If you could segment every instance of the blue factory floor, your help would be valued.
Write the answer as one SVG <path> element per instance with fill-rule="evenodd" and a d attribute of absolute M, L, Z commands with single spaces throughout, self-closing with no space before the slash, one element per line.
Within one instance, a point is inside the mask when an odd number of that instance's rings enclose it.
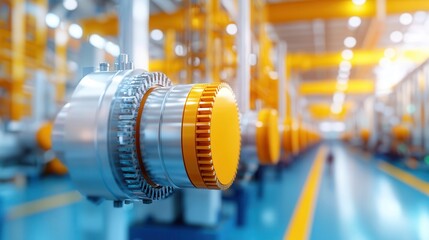
<path fill-rule="evenodd" d="M 249 203 L 247 223 L 244 227 L 234 229 L 227 234 L 230 239 L 393 239 L 429 239 L 429 173 L 417 170 L 409 170 L 400 162 L 392 163 L 380 158 L 340 144 L 323 144 L 306 152 L 280 172 L 280 177 L 271 169 L 265 172 L 262 185 L 252 183 L 249 187 L 252 191 Z M 127 230 L 127 223 L 130 219 L 131 206 L 117 212 L 103 211 L 108 208 L 103 205 L 97 207 L 84 201 L 74 189 L 69 180 L 61 178 L 48 178 L 31 182 L 27 187 L 19 188 L 6 185 L 0 185 L 2 217 L 3 226 L 0 231 L 3 239 L 116 239 Z M 332 166 L 326 162 L 326 153 L 332 151 L 335 157 Z M 256 191 L 262 186 L 262 198 L 257 197 Z"/>

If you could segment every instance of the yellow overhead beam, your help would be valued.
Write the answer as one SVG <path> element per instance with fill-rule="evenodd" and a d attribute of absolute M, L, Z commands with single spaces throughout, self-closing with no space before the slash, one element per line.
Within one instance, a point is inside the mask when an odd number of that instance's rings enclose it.
<path fill-rule="evenodd" d="M 117 36 L 119 32 L 118 14 L 114 13 L 110 13 L 92 18 L 81 19 L 80 23 L 84 31 L 84 35 L 97 34 L 105 36 Z M 172 14 L 164 13 L 159 13 L 150 15 L 150 19 L 149 24 L 150 29 L 160 29 L 164 30 L 169 29 L 184 29 L 185 25 L 185 10 L 180 10 Z M 193 21 L 193 25 L 194 24 L 200 25 L 198 21 Z"/>
<path fill-rule="evenodd" d="M 317 103 L 309 104 L 307 107 L 308 112 L 310 113 L 313 119 L 320 120 L 329 118 L 339 120 L 344 120 L 352 106 L 352 104 L 348 102 L 346 102 L 345 104 L 344 102 L 341 112 L 337 114 L 333 114 L 331 111 L 331 104 L 329 103 Z"/>
<path fill-rule="evenodd" d="M 312 81 L 302 82 L 299 87 L 299 93 L 302 95 L 332 95 L 339 90 L 337 90 L 337 80 L 324 80 L 320 81 Z M 366 94 L 370 94 L 374 92 L 374 81 L 365 79 L 350 79 L 347 84 L 347 88 L 343 91 L 347 94 L 357 95 Z"/>
<path fill-rule="evenodd" d="M 376 0 L 368 0 L 364 5 L 360 6 L 355 5 L 351 0 L 310 0 L 308 1 L 292 1 L 273 3 L 266 5 L 268 21 L 273 24 L 279 24 L 288 22 L 312 20 L 317 19 L 323 19 L 346 18 L 353 16 L 368 17 L 376 17 Z M 425 11 L 429 11 L 429 1 L 425 0 L 386 0 L 386 14 L 398 14 L 406 12 Z"/>
<path fill-rule="evenodd" d="M 333 53 L 317 54 L 297 53 L 289 54 L 286 57 L 286 61 L 288 69 L 299 70 L 303 71 L 315 69 L 324 68 L 338 67 L 343 60 L 340 52 Z M 375 49 L 371 50 L 353 50 L 353 57 L 350 61 L 353 66 L 370 66 L 377 65 L 384 56 L 385 49 Z M 414 62 L 418 63 L 422 62 L 429 57 L 429 48 L 422 48 L 420 49 L 412 49 L 408 50 L 398 51 L 397 57 L 403 57 Z"/>
<path fill-rule="evenodd" d="M 205 25 L 204 16 L 202 13 L 198 13 L 197 9 L 193 8 L 187 10 L 181 9 L 173 13 L 158 13 L 150 15 L 149 24 L 149 29 L 159 29 L 165 31 L 170 29 L 179 30 L 184 30 L 190 27 L 186 24 L 191 24 L 193 29 L 202 29 Z M 83 33 L 86 37 L 91 34 L 98 34 L 104 36 L 118 36 L 119 32 L 119 22 L 117 13 L 108 13 L 100 16 L 83 19 L 80 22 L 83 29 Z M 231 20 L 227 13 L 219 10 L 214 13 L 213 20 L 213 26 L 225 26 L 229 24 Z M 190 13 L 193 18 L 188 21 Z"/>

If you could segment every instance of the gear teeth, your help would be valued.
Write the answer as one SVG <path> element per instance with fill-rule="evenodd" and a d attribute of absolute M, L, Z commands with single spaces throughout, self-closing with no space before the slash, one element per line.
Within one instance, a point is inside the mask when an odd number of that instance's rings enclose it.
<path fill-rule="evenodd" d="M 220 189 L 221 187 L 217 177 L 216 172 L 213 166 L 212 156 L 210 142 L 211 140 L 210 135 L 211 131 L 210 130 L 212 114 L 214 104 L 217 94 L 221 88 L 230 86 L 223 84 L 213 84 L 205 87 L 202 94 L 197 111 L 196 134 L 196 141 L 197 159 L 198 165 L 202 179 L 206 186 L 210 189 Z"/>
<path fill-rule="evenodd" d="M 116 132 L 114 144 L 118 151 L 116 156 L 118 160 L 115 164 L 117 172 L 121 177 L 123 183 L 133 197 L 133 198 L 158 200 L 165 198 L 174 192 L 174 188 L 161 186 L 156 188 L 147 183 L 141 172 L 141 167 L 137 158 L 135 139 L 135 127 L 137 115 L 141 100 L 146 92 L 153 86 L 170 86 L 172 82 L 162 73 L 153 73 L 145 72 L 143 74 L 123 80 L 120 85 L 116 94 L 116 98 L 113 103 L 113 109 L 111 115 L 113 122 L 112 130 Z"/>

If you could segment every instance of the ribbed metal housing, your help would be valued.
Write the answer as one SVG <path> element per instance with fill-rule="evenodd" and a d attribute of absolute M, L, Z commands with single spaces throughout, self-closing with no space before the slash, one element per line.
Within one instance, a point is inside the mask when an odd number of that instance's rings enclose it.
<path fill-rule="evenodd" d="M 150 177 L 155 183 L 166 186 L 183 187 L 194 187 L 188 177 L 183 160 L 182 147 L 182 123 L 183 113 L 187 97 L 193 85 L 179 85 L 176 86 L 157 88 L 153 90 L 146 100 L 141 120 L 140 137 L 141 141 L 140 146 L 145 167 L 148 172 Z"/>

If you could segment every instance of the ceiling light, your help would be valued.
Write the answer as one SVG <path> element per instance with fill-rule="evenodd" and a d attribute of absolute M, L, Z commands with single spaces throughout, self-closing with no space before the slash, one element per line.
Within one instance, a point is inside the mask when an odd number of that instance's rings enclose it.
<path fill-rule="evenodd" d="M 349 79 L 347 78 L 342 78 L 338 77 L 337 80 L 337 86 L 340 85 L 347 85 Z"/>
<path fill-rule="evenodd" d="M 348 72 L 340 71 L 338 75 L 338 79 L 348 79 L 350 75 L 350 73 Z"/>
<path fill-rule="evenodd" d="M 116 44 L 109 41 L 105 44 L 105 49 L 107 53 L 108 53 L 115 57 L 118 57 L 120 53 L 120 47 Z"/>
<path fill-rule="evenodd" d="M 70 36 L 76 39 L 80 39 L 82 37 L 83 33 L 83 31 L 81 27 L 77 24 L 71 24 L 68 29 L 68 32 Z"/>
<path fill-rule="evenodd" d="M 353 51 L 349 49 L 345 49 L 347 50 L 343 50 L 341 54 L 342 58 L 345 60 L 351 60 L 353 57 Z"/>
<path fill-rule="evenodd" d="M 390 36 L 390 40 L 395 43 L 398 43 L 402 41 L 403 39 L 403 33 L 399 31 L 395 31 L 391 33 Z"/>
<path fill-rule="evenodd" d="M 342 61 L 340 64 L 340 71 L 350 71 L 352 66 L 350 62 L 348 61 Z"/>
<path fill-rule="evenodd" d="M 55 43 L 59 45 L 65 45 L 67 43 L 68 37 L 67 33 L 64 31 L 60 29 L 60 30 L 55 31 Z"/>
<path fill-rule="evenodd" d="M 399 20 L 402 25 L 407 25 L 411 24 L 413 20 L 413 16 L 409 13 L 403 13 L 402 15 L 401 13 Z"/>
<path fill-rule="evenodd" d="M 163 33 L 162 31 L 158 29 L 155 29 L 150 32 L 150 36 L 153 40 L 158 41 L 162 40 L 163 38 Z"/>
<path fill-rule="evenodd" d="M 337 91 L 342 92 L 346 91 L 348 88 L 347 81 L 343 83 L 342 81 L 340 84 L 340 80 L 336 86 Z"/>
<path fill-rule="evenodd" d="M 361 18 L 357 16 L 352 16 L 354 17 L 350 17 L 348 21 L 348 23 L 349 27 L 354 28 L 356 28 L 360 26 L 362 22 Z"/>
<path fill-rule="evenodd" d="M 334 104 L 330 107 L 332 108 L 330 109 L 333 114 L 340 114 L 342 111 L 342 105 L 340 104 Z"/>
<path fill-rule="evenodd" d="M 423 24 L 425 22 L 427 15 L 428 14 L 424 11 L 418 11 L 414 13 L 413 19 L 415 23 L 419 24 Z"/>
<path fill-rule="evenodd" d="M 395 57 L 396 53 L 396 50 L 392 48 L 387 48 L 386 50 L 385 48 L 384 55 L 384 56 L 391 59 Z"/>
<path fill-rule="evenodd" d="M 75 10 L 78 6 L 78 2 L 75 0 L 64 0 L 63 2 L 63 6 L 66 10 L 71 11 Z"/>
<path fill-rule="evenodd" d="M 384 57 L 380 59 L 379 64 L 381 67 L 386 67 L 392 64 L 392 61 L 389 59 L 385 57 Z"/>
<path fill-rule="evenodd" d="M 236 24 L 232 23 L 230 24 L 228 24 L 226 28 L 226 32 L 230 35 L 235 35 L 237 33 L 238 29 Z"/>
<path fill-rule="evenodd" d="M 365 4 L 366 0 L 352 0 L 352 1 L 355 5 L 360 6 L 364 4 Z"/>
<path fill-rule="evenodd" d="M 186 54 L 186 53 L 185 49 L 183 45 L 177 45 L 175 48 L 175 52 L 177 56 L 185 56 Z"/>
<path fill-rule="evenodd" d="M 60 19 L 58 15 L 52 13 L 48 13 L 45 18 L 45 22 L 48 27 L 52 28 L 56 28 L 58 27 L 60 23 Z"/>
<path fill-rule="evenodd" d="M 355 38 L 353 37 L 347 37 L 344 39 L 344 43 L 345 47 L 350 48 L 352 48 L 356 46 L 356 42 L 357 43 Z"/>
<path fill-rule="evenodd" d="M 334 94 L 333 98 L 333 102 L 336 104 L 342 104 L 344 102 L 345 98 L 345 94 L 342 92 L 338 92 Z"/>
<path fill-rule="evenodd" d="M 105 49 L 104 48 L 106 44 L 106 40 L 102 37 L 96 34 L 92 34 L 91 36 L 90 34 L 89 40 L 90 44 L 97 48 L 101 49 Z"/>

